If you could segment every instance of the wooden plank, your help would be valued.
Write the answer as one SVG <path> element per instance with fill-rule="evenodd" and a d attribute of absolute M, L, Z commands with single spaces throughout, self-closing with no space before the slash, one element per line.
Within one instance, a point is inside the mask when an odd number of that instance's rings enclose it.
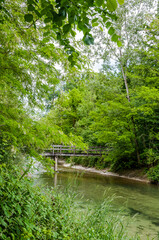
<path fill-rule="evenodd" d="M 100 157 L 103 155 L 97 154 L 88 154 L 90 155 L 84 154 L 75 154 L 75 155 L 72 153 L 73 154 L 69 153 L 71 154 L 63 153 L 61 154 L 57 154 L 51 155 L 53 154 L 46 154 L 42 156 L 47 157 L 49 157 L 60 156 L 58 157 L 62 156 L 62 157 L 66 156 L 71 157 L 71 156 L 78 157 L 86 157 L 90 156 L 95 157 Z"/>
<path fill-rule="evenodd" d="M 75 155 L 72 153 L 73 154 L 69 153 L 63 153 L 61 154 L 55 154 L 55 156 L 76 156 L 74 157 L 78 156 L 76 157 L 80 156 L 78 157 L 83 156 L 102 156 L 99 154 L 91 154 L 89 155 L 81 153 L 83 154 L 75 154 Z M 50 154 L 50 156 L 51 156 L 51 155 Z"/>

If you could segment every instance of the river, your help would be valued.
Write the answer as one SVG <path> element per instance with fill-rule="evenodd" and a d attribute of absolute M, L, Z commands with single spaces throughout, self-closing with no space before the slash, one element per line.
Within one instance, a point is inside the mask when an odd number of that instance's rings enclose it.
<path fill-rule="evenodd" d="M 96 173 L 86 172 L 69 168 L 65 168 L 61 166 L 59 168 L 59 172 L 53 177 L 48 176 L 45 172 L 40 172 L 36 175 L 38 176 L 37 181 L 39 185 L 43 184 L 45 185 L 52 186 L 56 185 L 61 189 L 68 187 L 73 191 L 83 196 L 82 204 L 100 204 L 105 198 L 113 196 L 113 201 L 114 211 L 118 213 L 120 208 L 124 209 L 122 214 L 129 223 L 128 231 L 130 235 L 135 235 L 133 234 L 138 233 L 142 240 L 152 239 L 156 240 L 159 239 L 159 186 L 153 185 L 146 183 L 118 177 L 106 175 L 104 176 Z"/>

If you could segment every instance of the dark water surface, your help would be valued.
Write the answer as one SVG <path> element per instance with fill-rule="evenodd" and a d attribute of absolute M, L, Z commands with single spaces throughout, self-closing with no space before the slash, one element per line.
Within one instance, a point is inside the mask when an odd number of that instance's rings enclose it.
<path fill-rule="evenodd" d="M 59 171 L 54 178 L 50 177 L 45 173 L 39 173 L 38 184 L 46 184 L 49 186 L 53 186 L 55 185 L 63 189 L 69 186 L 74 192 L 79 193 L 83 196 L 83 203 L 84 205 L 88 203 L 93 204 L 100 204 L 105 198 L 115 196 L 113 201 L 114 211 L 118 213 L 120 208 L 125 208 L 124 212 L 122 213 L 130 224 L 128 230 L 131 236 L 138 232 L 142 240 L 152 239 L 156 240 L 159 239 L 159 186 L 149 184 L 128 179 L 118 177 L 101 175 L 95 173 L 85 172 L 85 173 L 81 171 L 62 167 L 60 165 Z"/>

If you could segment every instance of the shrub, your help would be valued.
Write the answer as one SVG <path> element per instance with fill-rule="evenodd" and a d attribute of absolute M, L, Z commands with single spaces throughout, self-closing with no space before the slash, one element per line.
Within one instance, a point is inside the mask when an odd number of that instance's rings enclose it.
<path fill-rule="evenodd" d="M 84 240 L 88 239 L 93 240 L 123 240 L 134 239 L 127 236 L 122 224 L 121 216 L 119 217 L 110 213 L 110 206 L 107 200 L 99 207 L 81 210 L 77 201 L 74 200 L 74 196 L 68 192 L 64 193 L 60 193 L 54 190 L 45 190 L 43 193 L 37 186 L 33 185 L 33 181 L 26 177 L 22 177 L 16 167 L 9 167 L 4 165 L 0 165 L 0 233 L 0 239 L 5 240 L 32 240 L 36 239 L 43 240 L 53 240 L 57 239 L 66 240 Z"/>
<path fill-rule="evenodd" d="M 156 166 L 151 168 L 150 169 L 148 172 L 148 177 L 151 181 L 153 183 L 159 183 L 159 165 Z"/>

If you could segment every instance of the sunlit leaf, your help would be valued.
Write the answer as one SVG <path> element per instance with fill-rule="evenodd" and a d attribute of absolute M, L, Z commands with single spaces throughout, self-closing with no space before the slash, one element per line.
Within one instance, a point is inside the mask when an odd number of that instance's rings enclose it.
<path fill-rule="evenodd" d="M 119 47 L 123 46 L 122 45 L 121 41 L 117 41 L 118 48 Z"/>
<path fill-rule="evenodd" d="M 120 5 L 124 4 L 124 0 L 118 0 L 118 2 Z"/>
<path fill-rule="evenodd" d="M 107 0 L 107 7 L 110 12 L 111 12 L 115 11 L 117 7 L 117 3 L 116 0 Z"/>
<path fill-rule="evenodd" d="M 99 23 L 94 23 L 93 22 L 92 27 L 95 27 L 99 25 Z"/>

